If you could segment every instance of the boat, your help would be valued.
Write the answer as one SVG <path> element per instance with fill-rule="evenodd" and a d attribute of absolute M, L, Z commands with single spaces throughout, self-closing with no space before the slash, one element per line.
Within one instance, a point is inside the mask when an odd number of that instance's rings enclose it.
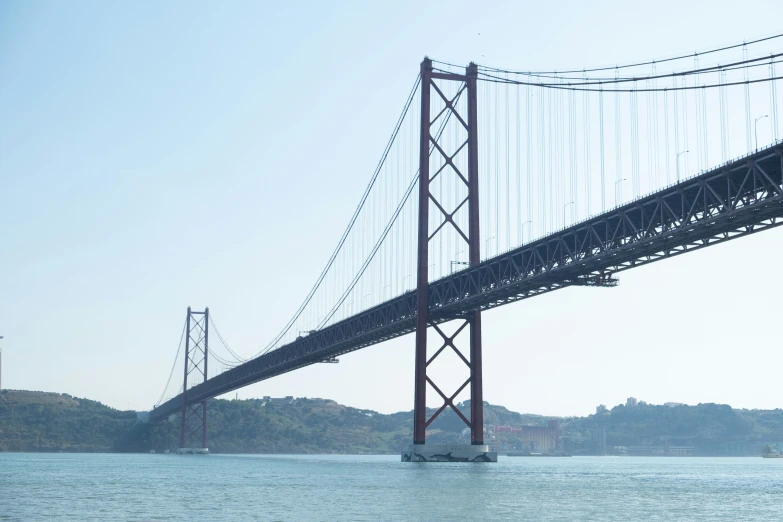
<path fill-rule="evenodd" d="M 763 449 L 761 454 L 762 458 L 783 458 L 783 453 L 779 452 L 775 446 L 766 445 Z"/>
<path fill-rule="evenodd" d="M 513 457 L 571 457 L 571 455 L 567 453 L 563 452 L 547 453 L 543 453 L 524 451 L 509 451 L 506 456 Z"/>

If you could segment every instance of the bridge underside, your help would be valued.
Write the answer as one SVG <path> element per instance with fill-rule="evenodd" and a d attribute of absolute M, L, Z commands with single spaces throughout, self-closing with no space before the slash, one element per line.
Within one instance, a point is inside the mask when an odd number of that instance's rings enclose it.
<path fill-rule="evenodd" d="M 600 284 L 617 272 L 771 228 L 783 224 L 783 145 L 776 145 L 629 203 L 429 284 L 430 323 L 439 323 L 460 317 L 473 310 L 484 310 L 568 286 Z M 188 390 L 187 403 L 202 401 L 262 380 L 412 332 L 415 328 L 416 292 L 409 292 L 245 363 Z M 179 395 L 151 411 L 151 420 L 160 420 L 182 410 L 183 396 Z"/>

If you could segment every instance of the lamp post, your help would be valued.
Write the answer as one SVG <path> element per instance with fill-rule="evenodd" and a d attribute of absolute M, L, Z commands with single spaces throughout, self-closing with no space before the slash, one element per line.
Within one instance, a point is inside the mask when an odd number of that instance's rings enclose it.
<path fill-rule="evenodd" d="M 460 265 L 469 266 L 470 264 L 469 262 L 454 260 L 453 259 L 450 263 L 450 273 L 453 273 L 454 269 L 454 265 Z M 458 255 L 462 253 L 465 251 L 460 251 L 455 254 L 456 257 L 460 256 Z"/>
<path fill-rule="evenodd" d="M 520 225 L 522 240 L 522 244 L 524 244 L 524 226 L 527 225 L 531 225 L 532 228 L 532 220 L 528 220 Z"/>
<path fill-rule="evenodd" d="M 461 261 L 451 261 L 450 273 L 453 273 L 454 269 L 454 265 L 460 265 L 469 266 L 470 264 L 469 262 Z"/>
<path fill-rule="evenodd" d="M 495 235 L 491 237 L 486 239 L 485 242 L 485 250 L 487 250 L 487 258 L 491 256 L 488 255 L 490 254 L 489 249 L 489 241 L 492 241 L 490 240 L 495 239 Z"/>
<path fill-rule="evenodd" d="M 768 117 L 768 115 L 764 115 L 754 119 L 754 125 L 755 146 L 756 153 L 758 150 L 758 146 L 757 129 L 757 125 L 758 121 L 764 118 Z"/>
<path fill-rule="evenodd" d="M 574 204 L 574 201 L 570 201 L 572 202 L 569 202 L 564 205 L 564 209 L 563 213 L 564 217 L 563 224 L 563 228 L 567 227 L 566 226 L 566 210 L 570 204 L 571 205 Z"/>
<path fill-rule="evenodd" d="M 615 182 L 615 206 L 619 205 L 618 204 L 617 189 L 618 184 L 622 184 L 623 182 L 627 181 L 627 178 L 622 178 L 622 179 Z M 620 195 L 621 197 L 618 199 L 622 200 L 622 189 L 622 185 L 620 185 L 620 190 L 621 194 Z"/>
<path fill-rule="evenodd" d="M 680 156 L 689 152 L 689 150 L 685 150 L 677 154 L 676 159 L 676 168 L 677 180 L 678 184 L 680 180 L 679 161 Z"/>

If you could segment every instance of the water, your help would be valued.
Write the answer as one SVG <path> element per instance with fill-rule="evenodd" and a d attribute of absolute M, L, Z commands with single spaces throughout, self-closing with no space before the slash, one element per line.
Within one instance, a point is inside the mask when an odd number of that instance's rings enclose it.
<path fill-rule="evenodd" d="M 503 458 L 496 464 L 401 464 L 397 456 L 202 456 L 86 454 L 22 454 L 0 453 L 0 520 L 242 520 L 588 520 L 592 521 L 613 520 L 783 520 L 783 459 L 739 458 Z"/>

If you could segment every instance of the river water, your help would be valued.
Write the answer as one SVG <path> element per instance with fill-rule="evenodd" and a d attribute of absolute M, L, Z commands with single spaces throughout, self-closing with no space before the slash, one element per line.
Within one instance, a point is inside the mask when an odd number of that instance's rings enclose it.
<path fill-rule="evenodd" d="M 279 456 L 220 455 L 196 456 L 99 454 L 26 454 L 0 453 L 0 520 L 272 520 L 583 520 L 596 521 L 665 520 L 783 520 L 783 459 L 739 458 L 639 458 L 625 457 L 517 458 L 501 457 L 497 464 L 432 463 L 424 464 L 401 463 L 398 456 Z"/>

